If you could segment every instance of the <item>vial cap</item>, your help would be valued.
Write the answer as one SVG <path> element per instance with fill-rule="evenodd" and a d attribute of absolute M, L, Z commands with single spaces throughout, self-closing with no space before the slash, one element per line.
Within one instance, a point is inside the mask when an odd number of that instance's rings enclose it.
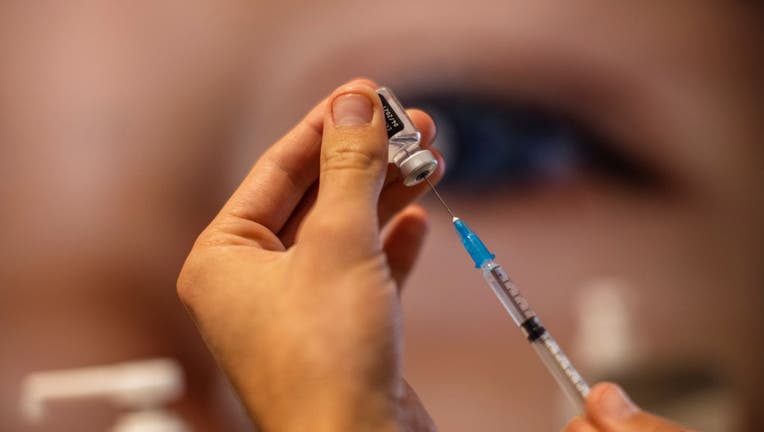
<path fill-rule="evenodd" d="M 412 154 L 402 161 L 399 166 L 403 179 L 403 183 L 407 186 L 413 186 L 423 181 L 433 173 L 437 168 L 438 162 L 433 153 L 428 150 L 421 150 Z"/>

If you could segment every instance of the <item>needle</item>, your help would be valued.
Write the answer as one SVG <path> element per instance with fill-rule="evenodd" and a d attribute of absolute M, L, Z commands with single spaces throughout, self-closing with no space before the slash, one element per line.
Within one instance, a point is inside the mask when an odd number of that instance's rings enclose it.
<path fill-rule="evenodd" d="M 434 186 L 430 181 L 429 178 L 425 178 L 426 181 L 435 195 L 445 208 L 455 221 L 457 218 L 445 202 Z"/>

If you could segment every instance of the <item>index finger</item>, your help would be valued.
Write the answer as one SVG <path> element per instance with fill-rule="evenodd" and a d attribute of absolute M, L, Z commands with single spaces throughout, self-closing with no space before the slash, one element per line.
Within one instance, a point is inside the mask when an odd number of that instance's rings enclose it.
<path fill-rule="evenodd" d="M 325 114 L 328 108 L 328 96 L 318 104 L 289 132 L 263 154 L 222 209 L 222 214 L 239 218 L 258 223 L 273 233 L 280 231 L 310 186 L 319 178 L 319 160 Z M 366 79 L 357 79 L 350 82 L 376 87 L 376 83 Z"/>

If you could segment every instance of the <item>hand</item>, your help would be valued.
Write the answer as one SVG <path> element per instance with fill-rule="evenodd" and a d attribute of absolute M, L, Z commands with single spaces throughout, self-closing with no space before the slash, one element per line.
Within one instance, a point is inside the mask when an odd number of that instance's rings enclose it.
<path fill-rule="evenodd" d="M 397 180 L 398 170 L 387 163 L 387 139 L 381 106 L 373 81 L 357 80 L 339 88 L 259 159 L 246 178 L 208 227 L 200 234 L 178 278 L 178 294 L 192 315 L 208 347 L 237 390 L 248 411 L 261 430 L 395 430 L 433 427 L 427 414 L 401 377 L 399 288 L 414 263 L 426 231 L 426 215 L 421 208 L 407 205 L 427 190 L 426 183 L 408 188 Z M 434 124 L 427 114 L 414 110 L 409 113 L 423 135 L 423 146 L 429 146 L 434 134 Z M 441 163 L 432 180 L 442 177 L 442 159 L 436 154 Z M 387 224 L 386 235 L 381 239 L 380 227 Z"/>
<path fill-rule="evenodd" d="M 587 398 L 585 418 L 576 417 L 565 427 L 564 432 L 691 432 L 690 429 L 684 428 L 661 418 L 642 411 L 632 402 L 619 386 L 611 383 L 601 383 L 594 387 Z"/>

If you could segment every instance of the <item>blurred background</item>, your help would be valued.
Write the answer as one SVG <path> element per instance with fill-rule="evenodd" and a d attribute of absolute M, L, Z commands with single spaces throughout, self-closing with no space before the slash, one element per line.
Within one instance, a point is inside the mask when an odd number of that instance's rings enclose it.
<path fill-rule="evenodd" d="M 195 431 L 252 430 L 175 295 L 175 278 L 192 243 L 260 154 L 334 87 L 355 76 L 366 76 L 395 89 L 404 104 L 428 109 L 438 124 L 437 145 L 449 166 L 440 192 L 487 242 L 587 380 L 618 380 L 641 406 L 703 431 L 764 431 L 764 145 L 762 5 L 755 1 L 699 0 L 616 2 L 601 0 L 480 0 L 464 4 L 435 1 L 366 3 L 346 1 L 276 2 L 227 0 L 114 2 L 87 0 L 29 2 L 0 1 L 0 422 L 0 431 L 128 431 L 125 418 L 136 412 L 170 415 Z M 432 218 L 429 240 L 404 293 L 405 372 L 442 431 L 558 431 L 572 414 L 555 384 L 457 244 L 447 213 L 430 197 L 423 198 Z M 119 384 L 121 379 L 147 388 L 119 389 L 119 397 L 65 397 L 84 383 Z M 121 364 L 56 381 L 35 372 Z M 136 372 L 123 363 L 161 358 Z"/>

